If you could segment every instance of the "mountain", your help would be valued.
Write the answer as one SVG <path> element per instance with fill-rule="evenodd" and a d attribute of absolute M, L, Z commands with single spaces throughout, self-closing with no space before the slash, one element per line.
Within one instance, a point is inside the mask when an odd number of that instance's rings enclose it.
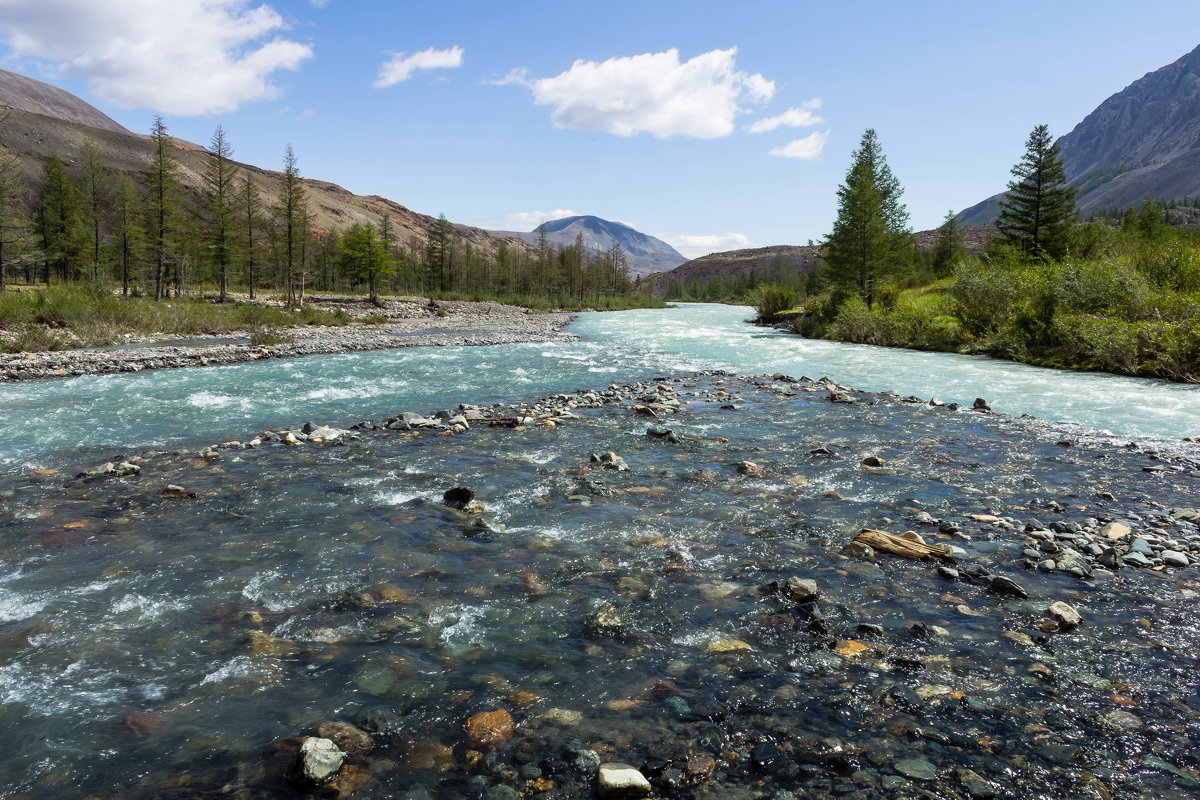
<path fill-rule="evenodd" d="M 50 84 L 8 70 L 0 70 L 0 106 L 71 122 L 116 133 L 131 134 L 128 130 L 99 110 L 76 96 Z"/>
<path fill-rule="evenodd" d="M 9 109 L 0 129 L 0 151 L 16 156 L 26 185 L 32 188 L 40 183 L 44 158 L 55 153 L 71 171 L 78 164 L 84 142 L 90 140 L 98 147 L 104 167 L 112 172 L 125 168 L 140 185 L 150 162 L 153 146 L 151 137 L 130 132 L 97 109 L 64 90 L 12 72 L 0 71 L 0 106 Z M 391 220 L 397 242 L 422 246 L 436 218 L 418 213 L 379 195 L 359 196 L 334 183 L 311 178 L 303 179 L 314 227 L 318 230 L 345 229 L 356 222 L 377 223 L 385 213 Z M 186 191 L 198 197 L 204 169 L 210 156 L 205 148 L 175 139 L 175 152 Z M 282 173 L 245 163 L 236 164 L 257 185 L 265 206 L 269 206 L 280 191 Z M 474 227 L 453 224 L 455 235 L 477 249 L 493 252 L 505 238 Z"/>
<path fill-rule="evenodd" d="M 1078 207 L 1085 217 L 1104 209 L 1137 205 L 1147 198 L 1166 200 L 1200 194 L 1200 46 L 1173 63 L 1147 74 L 1105 100 L 1068 133 L 1057 140 L 1069 179 L 1079 192 Z M 1000 194 L 960 212 L 959 219 L 967 225 L 994 221 Z"/>
<path fill-rule="evenodd" d="M 548 242 L 562 246 L 573 245 L 578 236 L 582 236 L 584 246 L 593 251 L 605 251 L 610 249 L 617 242 L 624 251 L 631 276 L 638 276 L 669 270 L 688 260 L 666 243 L 654 237 L 642 233 L 626 225 L 592 216 L 574 216 L 544 223 Z M 501 235 L 515 237 L 536 245 L 540 233 L 536 230 L 529 232 L 496 231 Z"/>

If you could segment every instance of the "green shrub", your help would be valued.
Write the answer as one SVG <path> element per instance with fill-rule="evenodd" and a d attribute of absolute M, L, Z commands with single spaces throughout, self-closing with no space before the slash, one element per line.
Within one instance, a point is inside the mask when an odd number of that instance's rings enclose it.
<path fill-rule="evenodd" d="M 882 345 L 892 344 L 889 321 L 885 316 L 870 309 L 863 300 L 857 297 L 852 297 L 844 302 L 841 306 L 831 328 L 831 336 L 838 340 L 863 344 Z"/>
<path fill-rule="evenodd" d="M 755 307 L 757 315 L 757 321 L 764 324 L 768 324 L 777 320 L 779 313 L 794 308 L 799 300 L 799 294 L 793 289 L 772 283 L 758 285 L 753 292 L 751 298 L 751 304 Z"/>
<path fill-rule="evenodd" d="M 33 323 L 25 323 L 16 328 L 14 337 L 10 339 L 0 338 L 0 353 L 21 353 L 54 351 L 66 349 L 66 345 L 63 339 L 42 325 Z"/>
<path fill-rule="evenodd" d="M 294 338 L 291 334 L 284 330 L 272 327 L 262 326 L 251 332 L 250 343 L 256 346 L 270 346 L 293 342 Z"/>

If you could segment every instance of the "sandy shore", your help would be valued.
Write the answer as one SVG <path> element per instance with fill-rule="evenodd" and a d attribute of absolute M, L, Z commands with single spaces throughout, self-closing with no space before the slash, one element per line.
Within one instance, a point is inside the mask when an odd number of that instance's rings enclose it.
<path fill-rule="evenodd" d="M 492 345 L 534 341 L 567 340 L 576 338 L 561 331 L 574 317 L 567 313 L 534 313 L 522 308 L 490 302 L 477 303 L 448 301 L 431 305 L 425 300 L 389 299 L 381 309 L 352 298 L 316 298 L 309 302 L 329 310 L 341 308 L 357 318 L 372 315 L 383 315 L 388 321 L 376 324 L 355 323 L 338 327 L 294 327 L 282 331 L 292 341 L 266 346 L 252 345 L 249 332 L 210 336 L 131 338 L 129 344 L 108 348 L 0 355 L 0 382 L 239 363 L 268 359 L 422 346 Z"/>

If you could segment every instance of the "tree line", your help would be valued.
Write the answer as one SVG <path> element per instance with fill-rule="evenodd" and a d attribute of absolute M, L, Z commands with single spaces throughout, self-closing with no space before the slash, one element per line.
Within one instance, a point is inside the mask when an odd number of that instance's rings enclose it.
<path fill-rule="evenodd" d="M 758 287 L 753 294 L 764 322 L 782 310 L 800 307 L 794 325 L 804 335 L 870 344 L 987 354 L 1053 366 L 1097 369 L 1191 381 L 1200 379 L 1200 234 L 1168 226 L 1164 203 L 1152 200 L 1123 211 L 1118 220 L 1081 221 L 1058 147 L 1044 124 L 1033 129 L 1002 199 L 994 234 L 979 255 L 967 254 L 957 217 L 949 213 L 931 249 L 918 251 L 901 198 L 902 187 L 889 168 L 874 130 L 866 130 L 838 193 L 838 217 L 823 244 L 821 262 L 798 291 L 774 283 Z"/>
<path fill-rule="evenodd" d="M 211 138 L 198 188 L 185 189 L 176 147 L 161 116 L 151 126 L 151 152 L 145 171 L 107 170 L 95 141 L 84 141 L 75 169 L 68 169 L 59 153 L 45 156 L 35 185 L 26 186 L 16 156 L 0 156 L 0 292 L 13 280 L 32 285 L 81 283 L 161 299 L 204 290 L 223 302 L 236 290 L 255 298 L 262 291 L 278 292 L 290 307 L 302 306 L 306 291 L 365 293 L 376 303 L 382 294 L 499 298 L 542 305 L 576 307 L 609 305 L 623 297 L 629 305 L 632 285 L 625 256 L 619 245 L 598 253 L 584 246 L 582 238 L 565 247 L 548 241 L 543 227 L 535 244 L 502 241 L 495 250 L 474 246 L 442 214 L 422 236 L 401 236 L 386 211 L 374 219 L 362 218 L 343 230 L 323 228 L 316 223 L 292 145 L 285 148 L 278 190 L 265 197 L 257 180 L 232 159 L 234 151 L 225 130 L 219 125 Z"/>

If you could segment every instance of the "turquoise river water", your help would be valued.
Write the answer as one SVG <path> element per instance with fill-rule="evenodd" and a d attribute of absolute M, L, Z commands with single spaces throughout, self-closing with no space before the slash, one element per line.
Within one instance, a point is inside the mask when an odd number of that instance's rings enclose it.
<path fill-rule="evenodd" d="M 749 309 L 695 305 L 676 309 L 581 315 L 569 330 L 579 341 L 467 348 L 425 348 L 0 385 L 0 798 L 355 798 L 595 798 L 598 763 L 621 761 L 643 772 L 655 798 L 1188 798 L 1200 795 L 1200 621 L 1199 445 L 1181 441 L 1200 432 L 1200 387 L 1036 369 L 999 361 L 815 342 L 742 324 Z M 380 427 L 398 413 L 454 409 L 460 404 L 529 404 L 500 416 L 557 417 L 557 424 L 407 431 Z M 846 548 L 864 526 L 954 548 L 954 566 Z M 333 783 L 314 787 L 296 777 L 297 748 L 305 735 L 333 739 L 346 757 Z M 357 431 L 324 441 L 207 447 L 309 422 Z M 825 386 L 771 376 L 827 377 L 858 390 L 853 404 L 833 403 Z M 460 511 L 443 503 L 443 492 L 460 484 L 474 490 L 476 505 Z M 1052 602 L 1071 604 L 1085 620 L 1075 629 L 1047 617 Z M 141 458 L 138 476 L 95 475 L 98 464 Z M 789 578 L 815 580 L 817 598 L 796 599 Z M 880 392 L 965 404 L 957 411 Z M 467 722 L 483 712 L 495 728 L 483 736 Z M 167 484 L 181 486 L 194 497 L 164 498 Z M 980 396 L 999 414 L 967 411 Z"/>

